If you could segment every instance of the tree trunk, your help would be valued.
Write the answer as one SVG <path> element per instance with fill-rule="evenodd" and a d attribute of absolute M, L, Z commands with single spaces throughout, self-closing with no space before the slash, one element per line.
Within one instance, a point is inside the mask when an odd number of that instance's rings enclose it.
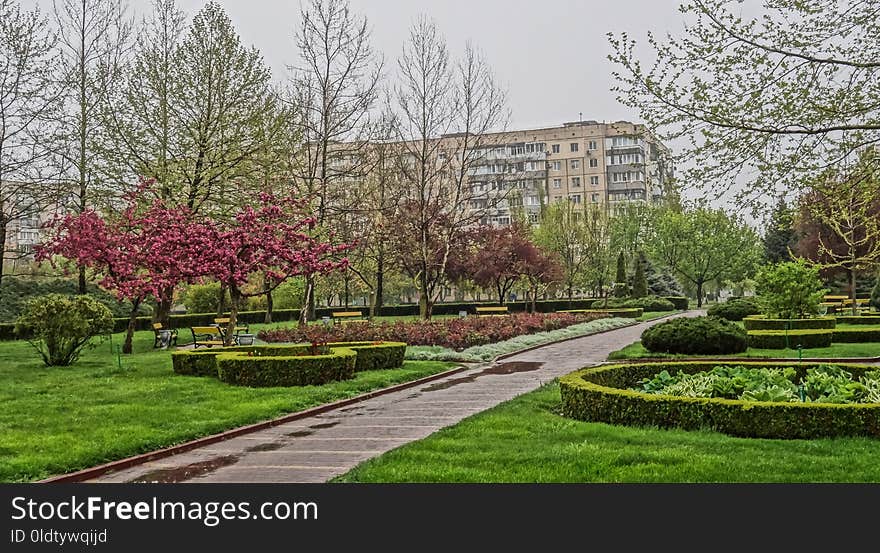
<path fill-rule="evenodd" d="M 264 323 L 272 323 L 272 317 L 274 305 L 272 293 L 271 289 L 268 289 L 268 285 L 265 292 L 267 303 L 267 307 L 265 316 Z"/>
<path fill-rule="evenodd" d="M 849 271 L 850 281 L 850 295 L 852 302 L 852 315 L 856 316 L 859 314 L 857 302 L 857 295 L 856 270 L 853 269 Z"/>
<path fill-rule="evenodd" d="M 425 320 L 430 320 L 431 316 L 431 304 L 429 296 L 427 278 L 423 272 L 419 279 L 419 305 L 421 318 Z"/>
<path fill-rule="evenodd" d="M 217 316 L 222 317 L 226 309 L 226 296 L 227 286 L 221 283 L 218 299 Z"/>
<path fill-rule="evenodd" d="M 166 328 L 170 328 L 170 312 L 173 306 L 173 297 L 174 287 L 172 286 L 161 291 L 162 297 L 158 298 L 157 307 L 156 311 L 153 316 L 153 322 L 162 324 Z"/>
<path fill-rule="evenodd" d="M 78 270 L 78 295 L 85 295 L 87 292 L 86 284 L 87 286 L 86 275 L 86 268 L 81 266 Z"/>
<path fill-rule="evenodd" d="M 573 285 L 569 284 L 567 288 L 568 305 L 568 309 L 572 309 L 573 293 Z"/>
<path fill-rule="evenodd" d="M 316 284 L 314 275 L 309 275 L 307 278 L 310 284 L 309 286 L 311 290 L 311 292 L 308 297 L 307 308 L 307 320 L 312 321 L 316 320 L 316 299 L 314 291 Z"/>
<path fill-rule="evenodd" d="M 133 337 L 136 327 L 138 309 L 142 301 L 142 298 L 138 298 L 132 301 L 132 308 L 127 327 L 124 343 L 122 349 L 122 353 L 127 354 L 132 354 L 133 350 Z"/>
<path fill-rule="evenodd" d="M 235 285 L 229 287 L 230 295 L 230 310 L 229 321 L 226 332 L 226 336 L 224 342 L 224 346 L 228 346 L 232 345 L 232 340 L 234 335 L 241 298 L 241 291 Z"/>
<path fill-rule="evenodd" d="M 538 288 L 537 286 L 533 286 L 531 290 L 531 310 L 532 314 L 537 312 L 536 305 L 538 292 Z"/>
<path fill-rule="evenodd" d="M 308 321 L 308 309 L 307 307 L 313 295 L 313 284 L 310 278 L 307 278 L 302 306 L 300 310 L 300 313 L 298 325 L 302 327 L 306 326 Z"/>
<path fill-rule="evenodd" d="M 350 300 L 350 276 L 347 270 L 344 279 L 344 307 L 346 310 L 349 308 Z"/>
<path fill-rule="evenodd" d="M 703 304 L 703 282 L 699 280 L 696 284 L 697 304 L 697 308 L 701 308 Z"/>
<path fill-rule="evenodd" d="M 376 283 L 374 306 L 374 312 L 376 316 L 379 316 L 384 303 L 384 256 L 380 254 L 377 258 Z"/>

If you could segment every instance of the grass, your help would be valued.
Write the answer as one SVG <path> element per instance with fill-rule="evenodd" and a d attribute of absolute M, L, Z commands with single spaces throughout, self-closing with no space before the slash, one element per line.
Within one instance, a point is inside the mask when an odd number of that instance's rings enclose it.
<path fill-rule="evenodd" d="M 121 357 L 122 370 L 107 341 L 86 352 L 76 365 L 65 368 L 46 368 L 26 342 L 0 342 L 0 481 L 29 481 L 84 468 L 252 423 L 440 372 L 454 365 L 440 362 L 408 362 L 400 369 L 360 372 L 354 379 L 320 386 L 288 388 L 250 388 L 230 386 L 215 379 L 180 376 L 171 372 L 170 352 L 153 350 L 153 332 L 137 332 L 134 341 L 135 354 Z M 113 335 L 112 346 L 121 344 L 122 334 Z"/>
<path fill-rule="evenodd" d="M 829 358 L 870 357 L 880 356 L 880 343 L 838 343 L 825 348 L 802 349 L 802 357 Z M 691 356 L 679 354 L 666 354 L 649 352 L 642 346 L 642 342 L 638 341 L 612 353 L 608 356 L 608 360 L 620 360 L 645 358 L 684 359 L 695 357 L 708 357 L 706 356 Z M 746 352 L 737 354 L 720 356 L 707 356 L 710 357 L 751 358 L 798 358 L 798 349 L 763 349 L 749 348 Z"/>
<path fill-rule="evenodd" d="M 662 311 L 660 312 L 646 312 L 641 316 L 636 319 L 636 320 L 641 322 L 663 317 L 677 313 L 679 311 Z"/>
<path fill-rule="evenodd" d="M 848 438 L 809 440 L 776 440 L 736 438 L 709 431 L 697 432 L 626 427 L 570 420 L 559 415 L 560 403 L 558 384 L 553 383 L 440 431 L 425 439 L 409 444 L 366 462 L 334 481 L 341 482 L 502 482 L 506 483 L 559 482 L 880 482 L 880 441 L 868 438 Z"/>

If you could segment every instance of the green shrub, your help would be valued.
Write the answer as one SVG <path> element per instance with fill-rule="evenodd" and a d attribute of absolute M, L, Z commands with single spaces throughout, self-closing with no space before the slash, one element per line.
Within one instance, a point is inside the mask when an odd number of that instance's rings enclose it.
<path fill-rule="evenodd" d="M 829 347 L 832 343 L 832 339 L 835 331 L 828 329 L 820 329 L 816 330 L 792 330 L 788 331 L 770 330 L 748 331 L 748 345 L 753 348 L 760 349 L 785 349 L 790 348 L 794 349 L 800 346 L 805 349 Z"/>
<path fill-rule="evenodd" d="M 216 313 L 218 307 L 219 295 L 221 286 L 219 282 L 204 284 L 195 284 L 188 286 L 183 298 L 183 302 L 186 307 L 188 313 Z"/>
<path fill-rule="evenodd" d="M 642 298 L 618 299 L 609 299 L 607 303 L 607 308 L 641 308 L 645 312 L 672 311 L 676 309 L 673 303 L 667 299 L 655 297 L 646 297 Z M 594 309 L 606 309 L 605 300 L 597 300 L 590 306 Z"/>
<path fill-rule="evenodd" d="M 663 299 L 670 301 L 673 305 L 674 309 L 679 310 L 687 310 L 689 307 L 689 301 L 687 297 L 679 296 L 664 296 Z"/>
<path fill-rule="evenodd" d="M 731 321 L 740 321 L 748 316 L 760 314 L 761 312 L 760 306 L 752 299 L 743 298 L 739 299 L 732 299 L 722 303 L 713 305 L 707 311 L 708 315 L 722 318 Z"/>
<path fill-rule="evenodd" d="M 357 354 L 354 350 L 343 348 L 331 348 L 330 353 L 323 355 L 287 356 L 249 356 L 247 352 L 224 352 L 216 357 L 218 378 L 222 381 L 234 385 L 254 387 L 298 386 L 319 385 L 334 381 L 349 379 L 354 376 Z"/>
<path fill-rule="evenodd" d="M 820 280 L 818 267 L 809 267 L 803 259 L 797 261 L 785 262 L 765 267 L 759 271 L 756 277 L 756 287 L 763 311 L 768 317 L 786 319 L 792 318 L 801 319 L 818 312 L 818 307 L 827 291 Z"/>
<path fill-rule="evenodd" d="M 737 436 L 763 438 L 804 439 L 841 436 L 880 436 L 880 404 L 779 403 L 712 398 L 689 398 L 650 394 L 624 389 L 637 385 L 639 381 L 653 377 L 662 371 L 693 373 L 710 370 L 717 363 L 686 362 L 682 363 L 664 363 L 608 365 L 580 370 L 559 379 L 564 416 L 580 420 L 637 426 L 672 427 L 694 430 L 707 428 Z M 779 368 L 793 368 L 801 379 L 805 378 L 808 368 L 818 368 L 820 364 L 803 364 L 744 362 L 743 366 Z M 840 364 L 857 379 L 875 367 Z"/>
<path fill-rule="evenodd" d="M 880 342 L 880 328 L 872 328 L 840 329 L 834 329 L 833 336 L 833 343 L 857 343 Z"/>
<path fill-rule="evenodd" d="M 809 319 L 770 319 L 759 316 L 751 316 L 743 319 L 743 324 L 746 330 L 799 330 L 822 329 L 834 329 L 837 321 L 834 317 L 820 317 Z"/>
<path fill-rule="evenodd" d="M 873 315 L 850 316 L 844 315 L 839 315 L 835 316 L 837 324 L 866 325 L 880 325 L 880 315 L 875 314 Z"/>
<path fill-rule="evenodd" d="M 354 371 L 376 370 L 398 368 L 403 365 L 407 344 L 402 342 L 383 342 L 379 343 L 367 342 L 330 343 L 331 348 L 342 347 L 353 350 L 358 354 Z"/>
<path fill-rule="evenodd" d="M 648 351 L 659 353 L 682 354 L 728 354 L 744 352 L 747 348 L 747 340 L 745 331 L 734 323 L 713 317 L 702 317 L 688 318 L 684 317 L 663 322 L 644 331 L 641 338 L 642 344 Z"/>
<path fill-rule="evenodd" d="M 113 327 L 112 312 L 104 304 L 89 296 L 76 296 L 70 297 L 59 294 L 50 294 L 30 299 L 25 303 L 24 310 L 16 322 L 16 333 L 26 338 L 38 352 L 47 366 L 68 366 L 77 360 L 83 348 L 89 345 L 94 337 L 109 334 Z"/>
<path fill-rule="evenodd" d="M 587 314 L 602 314 L 609 317 L 630 318 L 639 318 L 644 314 L 644 310 L 640 308 L 611 308 L 607 309 L 595 308 L 593 309 L 583 309 L 561 310 L 557 312 L 562 313 Z"/>
<path fill-rule="evenodd" d="M 78 284 L 76 279 L 66 278 L 25 277 L 5 276 L 0 284 L 0 321 L 13 322 L 23 311 L 24 305 L 29 299 L 50 294 L 60 294 L 68 296 L 78 295 Z M 120 302 L 116 298 L 93 283 L 88 283 L 86 288 L 87 294 L 98 300 L 109 308 L 115 317 L 129 317 L 131 310 L 131 303 L 127 301 Z M 139 307 L 139 313 L 147 315 L 152 313 L 152 308 L 149 304 L 145 303 Z"/>

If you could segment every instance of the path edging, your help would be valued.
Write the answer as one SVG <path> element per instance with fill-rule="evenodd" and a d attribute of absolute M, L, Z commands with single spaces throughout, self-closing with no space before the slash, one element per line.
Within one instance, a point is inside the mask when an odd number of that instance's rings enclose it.
<path fill-rule="evenodd" d="M 356 396 L 317 406 L 273 419 L 235 428 L 150 452 L 144 453 L 73 472 L 54 476 L 34 482 L 37 483 L 69 483 L 80 482 L 114 472 L 202 447 L 297 420 L 320 414 L 377 397 L 431 382 L 473 368 L 461 365 L 452 369 L 415 380 L 401 383 L 375 390 Z"/>

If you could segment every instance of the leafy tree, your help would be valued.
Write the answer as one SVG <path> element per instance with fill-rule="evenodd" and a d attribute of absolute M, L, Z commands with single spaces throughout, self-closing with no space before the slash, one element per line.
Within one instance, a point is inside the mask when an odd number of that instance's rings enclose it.
<path fill-rule="evenodd" d="M 682 178 L 720 194 L 737 182 L 738 197 L 749 202 L 774 195 L 776 186 L 800 188 L 808 184 L 818 170 L 833 165 L 864 145 L 880 143 L 880 47 L 876 1 L 849 2 L 785 0 L 764 0 L 753 16 L 743 16 L 742 2 L 727 0 L 691 0 L 680 7 L 688 23 L 680 36 L 648 36 L 650 63 L 641 64 L 636 43 L 625 34 L 611 36 L 612 60 L 619 66 L 617 91 L 622 102 L 638 111 L 647 124 L 667 140 L 682 138 L 688 144 L 680 156 L 693 162 Z"/>
<path fill-rule="evenodd" d="M 761 255 L 758 235 L 736 217 L 719 210 L 702 207 L 696 207 L 681 212 L 667 211 L 658 218 L 655 230 L 648 248 L 654 258 L 660 260 L 678 276 L 694 286 L 699 306 L 702 306 L 705 284 L 715 281 L 739 281 L 753 273 Z"/>
<path fill-rule="evenodd" d="M 758 296 L 761 307 L 768 316 L 779 318 L 801 318 L 817 313 L 819 304 L 827 291 L 819 277 L 819 267 L 808 265 L 802 258 L 797 260 L 764 267 L 758 273 L 756 279 Z"/>
<path fill-rule="evenodd" d="M 642 261 L 644 256 L 640 252 L 636 257 L 633 264 L 635 265 L 632 289 L 632 296 L 636 298 L 644 297 L 648 295 L 648 283 L 646 278 L 644 265 Z"/>
<path fill-rule="evenodd" d="M 106 306 L 93 298 L 82 295 L 71 297 L 56 293 L 31 299 L 26 303 L 24 311 L 16 321 L 16 333 L 25 337 L 30 344 L 38 351 L 44 363 L 48 366 L 68 366 L 76 362 L 81 352 L 91 341 L 94 337 L 109 334 L 113 329 L 112 313 Z"/>
<path fill-rule="evenodd" d="M 796 235 L 794 227 L 794 214 L 786 203 L 784 198 L 780 197 L 771 215 L 763 240 L 765 260 L 770 263 L 778 263 L 792 260 L 791 249 L 796 245 Z"/>
<path fill-rule="evenodd" d="M 541 248 L 556 255 L 563 268 L 564 277 L 561 283 L 566 291 L 569 302 L 573 297 L 574 289 L 580 287 L 585 281 L 585 275 L 591 258 L 590 250 L 587 246 L 596 235 L 591 233 L 588 221 L 572 202 L 557 202 L 546 207 L 541 216 L 540 224 L 534 232 L 535 241 Z M 597 247 L 596 252 L 601 251 Z"/>

